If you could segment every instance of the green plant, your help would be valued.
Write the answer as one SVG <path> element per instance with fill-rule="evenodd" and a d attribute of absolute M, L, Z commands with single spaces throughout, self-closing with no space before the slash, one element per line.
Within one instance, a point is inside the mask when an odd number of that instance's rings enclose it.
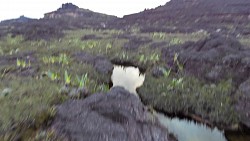
<path fill-rule="evenodd" d="M 45 64 L 54 64 L 56 61 L 56 57 L 52 56 L 48 57 L 43 57 L 42 59 Z"/>
<path fill-rule="evenodd" d="M 172 45 L 182 44 L 183 42 L 181 39 L 177 38 L 173 38 L 171 39 L 169 44 Z"/>
<path fill-rule="evenodd" d="M 99 91 L 104 92 L 108 92 L 109 90 L 109 86 L 108 85 L 103 83 L 103 84 L 100 85 L 96 84 L 95 84 L 94 88 L 94 92 L 101 92 Z"/>
<path fill-rule="evenodd" d="M 17 45 L 25 39 L 21 36 L 21 35 L 13 37 L 12 36 L 11 34 L 8 34 L 5 39 L 6 39 L 7 43 L 14 46 Z"/>
<path fill-rule="evenodd" d="M 139 61 L 140 63 L 144 63 L 144 65 L 147 61 L 147 59 L 143 53 L 141 56 L 140 54 Z"/>
<path fill-rule="evenodd" d="M 165 33 L 159 32 L 154 32 L 153 34 L 153 38 L 165 39 L 166 35 Z"/>
<path fill-rule="evenodd" d="M 17 58 L 16 63 L 17 67 L 22 68 L 30 67 L 31 65 L 30 59 L 28 62 L 28 65 L 25 60 L 21 60 Z"/>
<path fill-rule="evenodd" d="M 67 71 L 65 71 L 64 76 L 65 84 L 70 84 L 71 82 L 71 75 L 69 75 Z"/>
<path fill-rule="evenodd" d="M 166 70 L 166 69 L 161 67 L 160 69 L 163 73 L 164 77 L 169 77 L 170 73 L 171 73 L 171 69 Z"/>
<path fill-rule="evenodd" d="M 82 74 L 81 78 L 78 76 L 76 76 L 77 84 L 78 82 L 78 87 L 81 88 L 87 85 L 89 82 L 90 81 L 88 77 L 88 74 L 87 73 L 83 75 Z"/>
<path fill-rule="evenodd" d="M 46 73 L 47 75 L 52 81 L 59 80 L 59 76 L 58 73 L 51 72 L 50 70 Z"/>
<path fill-rule="evenodd" d="M 60 54 L 58 59 L 59 63 L 60 64 L 64 65 L 68 65 L 69 63 L 69 57 L 64 53 L 62 54 Z"/>
<path fill-rule="evenodd" d="M 15 53 L 16 55 L 19 51 L 18 47 L 17 49 L 12 49 L 9 51 L 9 55 L 13 55 Z M 1 49 L 0 51 L 1 53 Z"/>
<path fill-rule="evenodd" d="M 178 67 L 178 70 L 183 71 L 184 67 L 183 66 L 179 61 L 178 59 L 179 55 L 178 53 L 175 53 L 174 58 L 174 63 L 176 63 Z"/>
<path fill-rule="evenodd" d="M 108 50 L 112 48 L 112 44 L 110 43 L 109 42 L 106 46 L 106 54 Z"/>
<path fill-rule="evenodd" d="M 128 60 L 128 56 L 126 52 L 125 54 L 124 50 L 121 55 L 121 58 L 127 60 Z"/>
<path fill-rule="evenodd" d="M 59 54 L 59 56 L 52 56 L 46 57 L 48 56 L 43 57 L 42 59 L 45 64 L 51 64 L 58 63 L 62 65 L 62 66 L 70 64 L 69 63 L 70 58 L 64 53 L 60 53 L 62 54 Z"/>
<path fill-rule="evenodd" d="M 183 78 L 180 78 L 176 79 L 178 78 L 173 78 L 170 82 L 167 87 L 169 90 L 173 89 L 178 86 L 179 86 L 183 87 L 183 83 L 181 82 L 183 82 Z"/>
<path fill-rule="evenodd" d="M 150 59 L 149 60 L 154 62 L 154 63 L 158 61 L 159 61 L 159 55 L 157 53 L 153 53 L 150 57 Z"/>

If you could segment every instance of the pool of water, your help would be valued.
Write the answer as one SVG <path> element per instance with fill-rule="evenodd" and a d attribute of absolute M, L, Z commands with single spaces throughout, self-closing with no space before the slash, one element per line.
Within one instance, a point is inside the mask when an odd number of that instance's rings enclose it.
<path fill-rule="evenodd" d="M 136 92 L 136 88 L 141 86 L 143 84 L 145 77 L 145 75 L 140 73 L 139 69 L 131 66 L 127 67 L 119 66 L 114 66 L 114 69 L 111 78 L 114 87 L 115 86 L 121 86 L 125 88 L 127 90 L 132 93 L 137 94 Z"/>
<path fill-rule="evenodd" d="M 168 129 L 170 133 L 172 133 L 176 136 L 179 141 L 250 141 L 250 135 L 246 134 L 240 134 L 236 132 L 232 133 L 226 134 L 228 139 L 226 139 L 224 132 L 216 128 L 211 128 L 203 124 L 197 123 L 193 121 L 183 119 L 175 118 L 170 118 L 160 113 L 156 113 L 156 115 L 159 119 L 160 123 Z M 145 75 L 141 73 L 140 72 L 138 68 L 130 66 L 128 67 L 118 66 L 114 66 L 114 68 L 111 79 L 113 83 L 113 86 L 121 86 L 123 87 L 130 92 L 136 94 L 136 88 L 142 86 L 145 78 Z"/>
<path fill-rule="evenodd" d="M 216 128 L 210 128 L 207 126 L 203 124 L 196 123 L 193 121 L 186 120 L 184 119 L 180 120 L 179 118 L 172 118 L 172 119 L 162 114 L 158 113 L 157 116 L 161 124 L 165 126 L 169 131 L 169 132 L 174 134 L 178 139 L 180 141 L 227 141 L 227 140 L 224 135 L 224 133 Z"/>

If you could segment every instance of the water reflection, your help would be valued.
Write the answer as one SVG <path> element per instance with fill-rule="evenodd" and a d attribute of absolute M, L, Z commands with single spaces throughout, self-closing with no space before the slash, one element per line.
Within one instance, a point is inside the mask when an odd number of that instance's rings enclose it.
<path fill-rule="evenodd" d="M 171 119 L 166 116 L 162 114 L 158 113 L 157 116 L 161 124 L 165 126 L 172 133 L 178 138 L 178 141 L 227 141 L 227 140 L 224 135 L 224 133 L 220 131 L 216 128 L 212 129 L 202 124 L 198 124 L 192 121 L 184 120 L 178 119 L 180 118 L 175 118 Z M 121 86 L 132 93 L 136 94 L 136 88 L 141 86 L 143 84 L 145 77 L 145 75 L 141 74 L 138 68 L 132 67 L 114 66 L 114 68 L 113 73 L 111 77 L 113 84 L 113 86 Z M 242 135 L 236 134 L 235 136 L 229 133 L 228 138 L 229 136 L 229 141 L 249 141 L 249 135 Z"/>
<path fill-rule="evenodd" d="M 113 86 L 121 86 L 123 87 L 130 92 L 136 94 L 136 88 L 142 85 L 144 81 L 145 77 L 145 75 L 141 74 L 138 68 L 132 67 L 114 66 L 113 75 L 112 73 L 111 79 L 113 83 Z"/>
<path fill-rule="evenodd" d="M 170 119 L 162 114 L 157 114 L 157 118 L 158 117 L 161 124 L 167 127 L 167 129 L 177 137 L 179 141 L 227 141 L 223 133 L 216 128 L 212 129 L 202 124 L 198 124 L 192 121 L 185 120 L 181 120 L 177 118 Z"/>

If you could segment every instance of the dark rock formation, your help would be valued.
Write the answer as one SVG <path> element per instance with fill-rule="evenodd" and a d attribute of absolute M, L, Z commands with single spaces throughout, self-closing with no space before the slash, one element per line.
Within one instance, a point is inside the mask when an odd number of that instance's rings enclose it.
<path fill-rule="evenodd" d="M 178 60 L 184 65 L 184 69 L 187 74 L 197 77 L 209 84 L 214 83 L 216 84 L 226 80 L 232 80 L 234 88 L 238 89 L 239 98 L 235 98 L 236 91 L 233 91 L 229 99 L 233 99 L 238 102 L 235 105 L 236 109 L 235 113 L 240 113 L 241 115 L 239 120 L 249 127 L 250 127 L 250 115 L 249 111 L 250 105 L 250 98 L 249 94 L 250 90 L 250 55 L 250 49 L 244 47 L 236 40 L 229 37 L 225 37 L 218 35 L 211 35 L 209 38 L 195 42 L 188 42 L 181 45 L 174 46 L 167 48 L 162 49 L 162 60 L 165 60 L 166 67 L 174 68 L 176 67 L 173 61 L 174 56 L 177 52 L 178 56 Z"/>
<path fill-rule="evenodd" d="M 84 41 L 85 40 L 98 40 L 103 38 L 98 36 L 97 36 L 94 34 L 88 34 L 90 35 L 85 35 L 80 39 Z"/>
<path fill-rule="evenodd" d="M 95 56 L 85 52 L 81 52 L 79 53 L 75 53 L 75 57 L 77 61 L 90 64 L 93 65 L 97 72 L 101 73 L 102 74 L 111 74 L 113 69 L 113 65 L 106 57 L 102 56 Z"/>
<path fill-rule="evenodd" d="M 213 34 L 209 38 L 195 42 L 189 42 L 179 45 L 163 49 L 162 52 L 163 60 L 167 60 L 166 64 L 174 64 L 172 63 L 174 56 L 174 54 L 177 53 L 182 64 L 184 64 L 185 70 L 191 74 L 203 79 L 207 80 L 211 82 L 218 82 L 224 80 L 232 79 L 236 86 L 240 84 L 250 77 L 250 64 L 249 60 L 250 54 L 250 50 L 244 47 L 236 40 L 232 38 L 228 37 L 224 37 L 217 34 Z"/>
<path fill-rule="evenodd" d="M 44 14 L 44 19 L 49 20 L 58 20 L 62 23 L 59 25 L 63 24 L 67 25 L 69 27 L 82 28 L 92 26 L 90 27 L 103 28 L 103 25 L 106 25 L 107 22 L 116 19 L 116 17 L 114 16 L 107 15 L 105 14 L 97 13 L 87 9 L 79 8 L 78 6 L 74 5 L 71 3 L 65 3 L 67 4 L 63 4 L 62 7 L 54 11 L 47 13 Z"/>
<path fill-rule="evenodd" d="M 26 23 L 31 22 L 37 20 L 35 19 L 29 18 L 24 16 L 23 14 L 21 17 L 20 15 L 20 17 L 15 19 L 5 20 L 0 22 L 0 26 L 1 24 L 4 25 L 14 24 L 21 23 Z"/>
<path fill-rule="evenodd" d="M 105 140 L 112 141 L 163 141 L 174 140 L 169 138 L 167 134 L 167 130 L 160 125 L 157 119 L 148 112 L 141 102 L 139 98 L 120 87 L 116 87 L 111 89 L 111 91 L 106 94 L 95 94 L 83 100 L 70 100 L 58 107 L 58 111 L 52 126 L 55 130 L 60 136 L 64 136 L 70 140 L 79 141 L 85 140 L 92 141 L 101 141 Z"/>
<path fill-rule="evenodd" d="M 61 5 L 63 6 L 57 10 L 60 10 L 70 9 L 73 10 L 80 8 L 79 7 L 71 3 L 66 3 Z"/>
<path fill-rule="evenodd" d="M 12 34 L 14 36 L 19 35 L 23 35 L 26 40 L 38 40 L 43 39 L 48 40 L 56 38 L 60 38 L 64 35 L 62 31 L 65 30 L 75 29 L 92 28 L 106 28 L 107 22 L 115 20 L 117 17 L 109 15 L 94 12 L 90 10 L 77 7 L 71 3 L 67 3 L 62 5 L 62 7 L 54 11 L 44 14 L 44 18 L 40 19 L 31 19 L 21 16 L 20 18 L 3 21 L 0 22 L 0 38 L 8 34 Z"/>
<path fill-rule="evenodd" d="M 133 50 L 137 49 L 141 46 L 145 44 L 149 43 L 153 40 L 147 37 L 132 37 L 134 36 L 130 37 L 129 41 L 127 44 L 126 42 L 123 48 L 129 50 Z"/>
<path fill-rule="evenodd" d="M 249 129 L 250 127 L 250 109 L 249 111 L 250 107 L 250 78 L 247 80 L 239 86 L 239 90 L 238 91 L 240 95 L 241 95 L 239 100 L 238 101 L 236 108 L 239 112 L 240 114 L 240 118 L 243 124 L 247 126 Z"/>
<path fill-rule="evenodd" d="M 171 1 L 162 6 L 152 9 L 146 10 L 142 12 L 125 16 L 121 19 L 118 19 L 117 26 L 124 28 L 128 28 L 134 25 L 140 25 L 142 31 L 148 32 L 153 31 L 178 32 L 191 32 L 196 31 L 200 29 L 204 29 L 210 31 L 215 31 L 219 29 L 223 32 L 231 32 L 248 34 L 248 32 L 244 33 L 246 30 L 249 31 L 247 27 L 245 27 L 250 21 L 250 0 L 171 0 Z"/>

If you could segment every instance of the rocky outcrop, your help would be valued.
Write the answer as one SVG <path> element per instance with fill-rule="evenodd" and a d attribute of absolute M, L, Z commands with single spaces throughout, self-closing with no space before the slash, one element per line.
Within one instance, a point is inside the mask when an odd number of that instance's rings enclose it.
<path fill-rule="evenodd" d="M 235 85 L 237 86 L 239 85 L 250 77 L 250 49 L 244 47 L 236 40 L 232 38 L 228 37 L 224 37 L 217 34 L 212 34 L 209 38 L 195 42 L 188 42 L 181 45 L 174 46 L 167 48 L 162 49 L 163 60 L 166 60 L 166 65 L 171 67 L 173 59 L 175 54 L 178 54 L 178 57 L 187 72 L 198 77 L 211 82 L 218 82 L 224 80 L 232 79 Z"/>
<path fill-rule="evenodd" d="M 162 60 L 165 60 L 166 67 L 175 69 L 177 67 L 173 60 L 175 55 L 178 54 L 178 60 L 184 65 L 184 69 L 187 75 L 194 76 L 202 80 L 208 84 L 217 84 L 223 81 L 232 80 L 232 86 L 239 92 L 233 91 L 229 98 L 229 99 L 233 100 L 238 104 L 234 104 L 236 113 L 240 114 L 239 119 L 240 122 L 249 127 L 250 127 L 250 115 L 249 111 L 250 105 L 250 98 L 249 94 L 250 90 L 250 49 L 242 46 L 238 41 L 232 38 L 228 37 L 224 37 L 215 33 L 206 39 L 195 42 L 188 42 L 181 45 L 174 46 L 167 48 L 162 49 Z"/>
<path fill-rule="evenodd" d="M 70 9 L 74 10 L 79 8 L 79 7 L 71 3 L 66 3 L 61 5 L 63 6 L 57 10 L 60 10 Z"/>
<path fill-rule="evenodd" d="M 153 9 L 146 10 L 142 12 L 125 16 L 121 19 L 118 19 L 118 23 L 117 26 L 124 27 L 128 27 L 134 25 L 140 25 L 142 31 L 148 32 L 153 31 L 178 32 L 193 32 L 202 29 L 209 31 L 215 31 L 219 28 L 222 33 L 227 31 L 231 32 L 235 32 L 243 34 L 249 34 L 245 31 L 250 28 L 245 27 L 250 21 L 250 0 L 172 0 L 164 5 Z"/>
<path fill-rule="evenodd" d="M 166 129 L 161 126 L 156 118 L 148 112 L 141 102 L 139 98 L 120 87 L 114 87 L 106 94 L 95 94 L 90 96 L 83 100 L 70 100 L 61 105 L 57 108 L 58 110 L 53 123 L 52 128 L 54 128 L 57 134 L 66 138 L 70 140 L 79 141 L 85 140 L 92 141 L 101 141 L 105 140 L 114 141 L 163 141 L 174 140 L 169 137 Z"/>
<path fill-rule="evenodd" d="M 96 70 L 98 72 L 102 74 L 111 74 L 113 70 L 113 65 L 106 57 L 102 56 L 95 56 L 85 52 L 77 52 L 76 54 L 75 52 L 75 57 L 77 61 L 84 63 L 91 64 Z"/>
<path fill-rule="evenodd" d="M 104 23 L 108 21 L 109 20 L 116 18 L 116 17 L 103 14 L 94 12 L 90 10 L 86 9 L 80 8 L 77 6 L 71 3 L 65 3 L 67 4 L 62 4 L 62 6 L 58 9 L 55 11 L 54 11 L 47 13 L 44 14 L 44 19 L 66 19 L 64 20 L 71 18 L 71 20 L 73 20 L 77 18 L 78 22 L 82 21 L 83 20 L 86 22 L 92 22 L 94 21 L 99 22 L 104 22 Z M 100 24 L 102 23 L 98 23 Z"/>
<path fill-rule="evenodd" d="M 250 78 L 247 80 L 239 86 L 239 88 L 238 92 L 240 95 L 240 97 L 237 104 L 236 108 L 238 111 L 240 115 L 241 122 L 245 125 L 250 128 L 250 109 L 249 111 L 250 107 Z"/>

